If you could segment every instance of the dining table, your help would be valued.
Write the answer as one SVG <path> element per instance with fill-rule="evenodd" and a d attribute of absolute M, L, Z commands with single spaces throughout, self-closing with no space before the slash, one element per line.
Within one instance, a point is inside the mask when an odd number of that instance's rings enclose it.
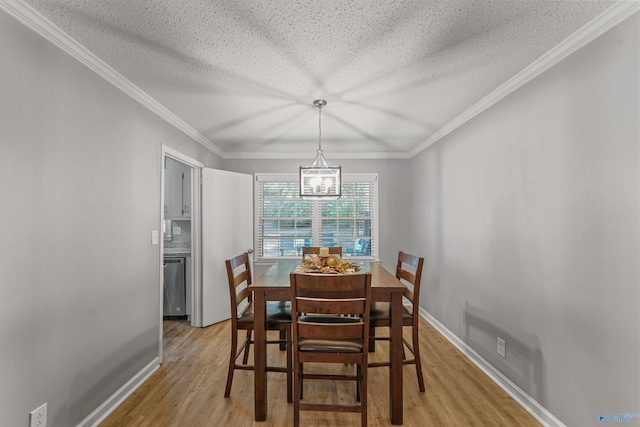
<path fill-rule="evenodd" d="M 250 287 L 254 296 L 254 393 L 255 407 L 254 420 L 259 421 L 265 421 L 267 416 L 267 335 L 265 324 L 266 301 L 290 301 L 290 274 L 300 265 L 300 261 L 277 261 L 262 275 L 256 279 Z M 406 289 L 405 285 L 378 262 L 355 262 L 361 272 L 371 272 L 372 278 L 372 287 L 371 296 L 372 302 L 390 302 L 391 308 L 391 318 L 389 356 L 390 364 L 388 373 L 389 381 L 389 416 L 392 424 L 399 425 L 403 424 L 403 374 L 402 301 L 403 293 Z"/>

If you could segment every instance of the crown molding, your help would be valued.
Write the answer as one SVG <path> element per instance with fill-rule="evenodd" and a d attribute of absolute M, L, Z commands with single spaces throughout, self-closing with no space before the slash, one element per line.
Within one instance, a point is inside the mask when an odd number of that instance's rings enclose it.
<path fill-rule="evenodd" d="M 293 153 L 282 153 L 264 152 L 266 153 L 252 152 L 239 153 L 233 152 L 226 152 L 223 157 L 225 159 L 267 159 L 290 160 L 307 160 L 312 163 L 315 152 Z M 386 159 L 410 159 L 409 153 L 403 152 L 358 152 L 356 153 L 341 153 L 338 155 L 325 154 L 325 159 L 330 160 L 348 160 L 352 159 L 359 160 Z"/>
<path fill-rule="evenodd" d="M 223 157 L 223 152 L 217 146 L 145 92 L 99 58 L 26 3 L 20 0 L 0 0 L 0 8 L 17 20 L 83 64 L 142 105 L 179 130 L 217 155 Z"/>
<path fill-rule="evenodd" d="M 636 0 L 618 2 L 608 8 L 595 18 L 531 64 L 457 117 L 435 132 L 407 154 L 411 158 L 438 141 L 525 84 L 545 71 L 620 23 L 640 10 L 640 2 Z"/>

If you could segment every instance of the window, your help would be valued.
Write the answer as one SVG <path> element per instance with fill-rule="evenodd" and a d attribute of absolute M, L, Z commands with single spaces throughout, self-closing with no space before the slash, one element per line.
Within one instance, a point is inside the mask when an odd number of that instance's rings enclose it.
<path fill-rule="evenodd" d="M 256 250 L 258 259 L 297 258 L 301 256 L 301 247 L 306 246 L 343 246 L 343 257 L 357 257 L 365 259 L 377 259 L 377 221 L 378 217 L 377 198 L 377 174 L 343 174 L 342 198 L 332 201 L 306 201 L 300 199 L 298 176 L 294 174 L 279 175 L 271 174 L 257 174 L 255 190 L 256 224 Z"/>

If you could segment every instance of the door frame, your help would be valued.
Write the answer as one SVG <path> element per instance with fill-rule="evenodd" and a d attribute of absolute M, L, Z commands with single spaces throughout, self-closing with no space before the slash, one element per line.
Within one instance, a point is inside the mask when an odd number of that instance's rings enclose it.
<path fill-rule="evenodd" d="M 191 278 L 191 326 L 197 327 L 202 325 L 201 295 L 201 240 L 200 236 L 201 218 L 201 199 L 200 184 L 201 171 L 204 164 L 174 149 L 163 144 L 161 148 L 161 158 L 160 169 L 161 173 L 160 186 L 160 226 L 159 231 L 163 229 L 164 220 L 165 158 L 171 158 L 188 165 L 191 169 L 191 199 L 192 203 L 191 216 L 191 264 L 190 268 Z M 159 252 L 160 278 L 158 290 L 159 322 L 159 357 L 161 362 L 163 357 L 163 302 L 164 272 L 163 268 L 164 254 L 164 239 L 161 235 Z"/>

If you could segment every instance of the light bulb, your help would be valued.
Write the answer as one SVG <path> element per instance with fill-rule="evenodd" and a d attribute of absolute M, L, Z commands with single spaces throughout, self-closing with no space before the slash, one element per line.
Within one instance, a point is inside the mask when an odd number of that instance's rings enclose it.
<path fill-rule="evenodd" d="M 322 184 L 322 180 L 320 177 L 316 176 L 310 180 L 310 184 L 312 188 L 313 193 L 318 193 L 319 191 L 319 189 Z"/>

